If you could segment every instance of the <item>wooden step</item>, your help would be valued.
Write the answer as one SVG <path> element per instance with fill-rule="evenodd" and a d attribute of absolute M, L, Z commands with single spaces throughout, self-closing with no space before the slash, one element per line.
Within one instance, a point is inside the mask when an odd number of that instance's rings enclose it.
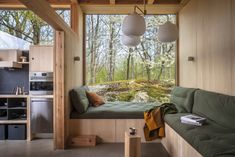
<path fill-rule="evenodd" d="M 78 135 L 80 136 L 73 137 L 70 141 L 70 146 L 73 147 L 88 146 L 96 146 L 96 143 L 97 139 L 96 135 Z"/>

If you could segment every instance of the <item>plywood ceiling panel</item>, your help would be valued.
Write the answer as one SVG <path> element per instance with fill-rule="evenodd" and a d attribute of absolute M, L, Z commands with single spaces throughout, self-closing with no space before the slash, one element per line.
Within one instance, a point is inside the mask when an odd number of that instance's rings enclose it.
<path fill-rule="evenodd" d="M 155 0 L 154 4 L 179 4 L 180 2 L 180 0 Z"/>
<path fill-rule="evenodd" d="M 146 3 L 151 4 L 178 4 L 182 1 L 180 0 L 146 0 Z M 99 4 L 101 5 L 106 4 L 110 4 L 110 0 L 76 0 L 81 4 L 95 4 L 93 5 Z M 144 2 L 144 0 L 115 0 L 115 4 L 143 4 Z M 47 0 L 50 4 L 57 5 L 67 5 L 71 4 L 73 0 Z M 0 0 L 0 4 L 3 5 L 3 4 L 10 5 L 16 5 L 21 3 L 17 0 Z"/>
<path fill-rule="evenodd" d="M 99 1 L 95 0 L 78 0 L 78 3 L 83 4 L 108 4 L 111 2 L 108 0 L 97 0 Z"/>

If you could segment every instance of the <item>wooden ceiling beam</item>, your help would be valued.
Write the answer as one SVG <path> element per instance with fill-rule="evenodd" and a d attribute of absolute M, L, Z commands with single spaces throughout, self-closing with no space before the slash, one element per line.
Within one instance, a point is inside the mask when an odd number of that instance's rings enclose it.
<path fill-rule="evenodd" d="M 82 10 L 85 14 L 129 14 L 133 9 L 134 5 L 118 5 L 120 4 L 113 5 L 109 5 L 107 8 L 107 5 L 90 5 L 80 4 L 80 6 Z M 150 4 L 146 5 L 148 15 L 149 14 L 175 14 L 179 12 L 182 7 L 182 5 L 178 4 L 171 4 L 165 5 L 161 4 L 155 5 L 148 5 Z M 141 5 L 140 7 L 142 7 Z"/>
<path fill-rule="evenodd" d="M 71 1 L 78 1 L 76 0 L 45 0 L 48 2 L 52 5 L 70 5 L 71 3 Z M 21 4 L 19 0 L 0 0 L 0 4 L 3 5 L 3 4 L 8 5 L 20 5 Z"/>
<path fill-rule="evenodd" d="M 191 0 L 180 0 L 180 4 L 184 6 Z"/>
<path fill-rule="evenodd" d="M 110 0 L 110 4 L 113 5 L 116 3 L 116 0 Z"/>
<path fill-rule="evenodd" d="M 28 9 L 32 11 L 36 14 L 46 22 L 54 28 L 54 29 L 59 31 L 64 30 L 68 28 L 70 28 L 64 21 L 55 11 L 46 0 L 19 0 L 21 3 L 25 5 Z"/>
<path fill-rule="evenodd" d="M 147 4 L 154 4 L 155 0 L 147 0 Z"/>
<path fill-rule="evenodd" d="M 18 9 L 27 9 L 27 7 L 26 6 L 22 4 L 14 5 L 10 4 L 6 5 L 4 4 L 0 4 L 0 9 L 13 9 L 11 10 Z M 70 5 L 52 5 L 50 6 L 54 9 L 70 9 Z"/>
<path fill-rule="evenodd" d="M 78 0 L 70 0 L 73 5 L 75 3 L 78 4 Z"/>

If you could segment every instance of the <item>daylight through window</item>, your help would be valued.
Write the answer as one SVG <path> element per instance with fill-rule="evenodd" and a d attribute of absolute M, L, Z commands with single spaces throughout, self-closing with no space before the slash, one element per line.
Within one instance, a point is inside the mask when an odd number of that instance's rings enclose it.
<path fill-rule="evenodd" d="M 103 96 L 108 101 L 125 101 L 148 102 L 158 101 L 163 102 L 169 101 L 169 91 L 175 84 L 175 70 L 176 42 L 168 43 L 162 43 L 157 40 L 157 29 L 159 25 L 163 24 L 168 20 L 176 24 L 176 15 L 149 15 L 145 16 L 147 26 L 147 30 L 141 40 L 141 43 L 137 47 L 129 48 L 125 46 L 121 43 L 121 37 L 122 33 L 121 29 L 122 21 L 126 15 L 86 15 L 86 82 L 90 89 Z"/>

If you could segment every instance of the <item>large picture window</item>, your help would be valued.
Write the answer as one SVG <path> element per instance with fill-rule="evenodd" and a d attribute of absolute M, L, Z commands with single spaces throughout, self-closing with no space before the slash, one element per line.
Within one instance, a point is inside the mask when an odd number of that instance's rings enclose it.
<path fill-rule="evenodd" d="M 138 46 L 130 48 L 122 44 L 121 39 L 122 32 L 121 27 L 123 20 L 126 15 L 86 15 L 86 84 L 93 90 L 104 97 L 108 101 L 125 101 L 148 102 L 156 101 L 165 102 L 169 101 L 169 93 L 171 89 L 175 84 L 176 72 L 176 63 L 175 59 L 176 53 L 176 42 L 166 43 L 162 43 L 158 41 L 157 36 L 158 26 L 169 20 L 173 23 L 176 23 L 176 15 L 149 15 L 145 16 L 147 27 L 147 29 Z"/>

